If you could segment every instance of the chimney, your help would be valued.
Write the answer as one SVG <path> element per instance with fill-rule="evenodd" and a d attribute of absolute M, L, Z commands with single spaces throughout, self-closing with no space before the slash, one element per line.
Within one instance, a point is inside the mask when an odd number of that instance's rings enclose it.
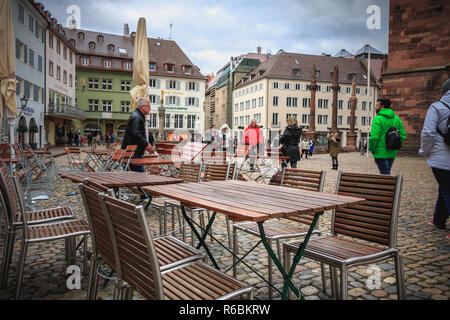
<path fill-rule="evenodd" d="M 124 25 L 123 34 L 123 36 L 129 37 L 129 26 L 126 22 Z"/>
<path fill-rule="evenodd" d="M 260 54 L 261 54 L 262 48 L 263 47 L 259 46 L 257 48 L 257 53 Z"/>

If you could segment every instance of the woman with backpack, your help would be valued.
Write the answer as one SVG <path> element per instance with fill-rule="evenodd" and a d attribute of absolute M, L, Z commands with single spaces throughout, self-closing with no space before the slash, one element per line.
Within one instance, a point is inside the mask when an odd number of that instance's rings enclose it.
<path fill-rule="evenodd" d="M 436 228 L 446 230 L 446 222 L 449 216 L 450 208 L 450 123 L 450 79 L 448 79 L 442 87 L 441 92 L 443 95 L 440 101 L 432 104 L 428 110 L 421 135 L 421 150 L 418 152 L 426 157 L 428 165 L 430 166 L 439 186 L 438 193 L 438 198 L 435 207 L 433 219 L 431 222 Z"/>

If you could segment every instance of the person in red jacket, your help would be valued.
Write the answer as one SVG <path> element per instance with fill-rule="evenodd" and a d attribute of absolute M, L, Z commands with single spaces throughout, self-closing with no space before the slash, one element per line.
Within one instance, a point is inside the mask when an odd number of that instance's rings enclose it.
<path fill-rule="evenodd" d="M 263 137 L 259 127 L 257 124 L 256 120 L 252 120 L 250 126 L 247 127 L 244 132 L 243 138 L 243 142 L 244 144 L 249 146 L 249 154 L 252 155 L 256 155 L 263 151 Z M 254 171 L 254 168 L 255 158 L 250 158 L 250 170 Z"/>

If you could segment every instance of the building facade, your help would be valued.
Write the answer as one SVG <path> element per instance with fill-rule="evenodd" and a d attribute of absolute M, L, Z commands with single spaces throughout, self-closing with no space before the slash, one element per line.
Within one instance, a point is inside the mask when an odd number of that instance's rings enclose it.
<path fill-rule="evenodd" d="M 16 53 L 16 78 L 17 82 L 16 97 L 16 101 L 20 115 L 14 122 L 15 134 L 15 141 L 24 143 L 28 143 L 35 148 L 39 148 L 47 143 L 44 119 L 45 105 L 45 48 L 47 21 L 42 14 L 38 5 L 31 1 L 23 0 L 11 0 Z M 25 109 L 21 109 L 23 98 L 28 99 Z"/>
<path fill-rule="evenodd" d="M 441 98 L 440 89 L 445 81 L 450 77 L 450 30 L 449 26 L 450 2 L 443 0 L 413 3 L 406 0 L 390 0 L 389 55 L 384 66 L 384 71 L 382 75 L 383 95 L 392 100 L 393 109 L 402 120 L 407 134 L 407 138 L 400 152 L 404 154 L 417 155 L 420 147 L 420 136 L 426 114 L 430 105 Z"/>
<path fill-rule="evenodd" d="M 135 34 L 115 35 L 76 29 L 66 29 L 66 35 L 70 43 L 79 53 L 76 58 L 76 97 L 78 107 L 86 112 L 86 119 L 80 125 L 83 134 L 96 133 L 100 132 L 113 134 L 117 137 L 123 136 L 126 126 L 126 122 L 133 111 L 129 92 L 135 85 L 132 79 Z M 203 131 L 203 108 L 205 93 L 205 79 L 175 42 L 167 40 L 149 38 L 149 70 L 150 78 L 149 85 L 151 105 L 150 124 L 150 132 L 157 136 L 159 124 L 159 108 L 162 102 L 165 110 L 164 123 L 165 140 L 175 130 L 186 131 L 186 134 Z"/>
<path fill-rule="evenodd" d="M 360 61 L 353 59 L 337 58 L 281 52 L 267 60 L 242 78 L 233 90 L 233 131 L 238 140 L 242 141 L 243 132 L 254 118 L 263 130 L 266 142 L 270 141 L 285 129 L 288 117 L 295 117 L 304 133 L 309 129 L 310 117 L 311 94 L 310 90 L 312 65 L 316 65 L 316 82 L 318 86 L 316 93 L 315 124 L 318 135 L 318 146 L 325 146 L 327 135 L 331 128 L 332 123 L 333 79 L 334 66 L 338 66 L 338 73 L 339 89 L 337 101 L 337 128 L 342 134 L 342 147 L 347 145 L 347 134 L 350 130 L 350 103 L 352 80 L 356 81 L 356 95 L 357 101 L 355 117 L 355 131 L 358 135 L 358 140 L 367 137 L 374 114 L 374 108 L 379 92 L 375 79 L 371 79 L 370 97 L 367 93 L 367 71 Z"/>
<path fill-rule="evenodd" d="M 56 19 L 49 16 L 47 11 L 45 13 L 51 22 L 46 32 L 46 87 L 45 124 L 47 131 L 47 141 L 52 145 L 64 145 L 67 140 L 67 132 L 79 130 L 79 122 L 85 119 L 85 112 L 76 107 L 75 86 L 75 68 L 76 52 L 74 48 L 70 46 L 65 36 L 65 32 L 61 24 L 58 24 Z"/>

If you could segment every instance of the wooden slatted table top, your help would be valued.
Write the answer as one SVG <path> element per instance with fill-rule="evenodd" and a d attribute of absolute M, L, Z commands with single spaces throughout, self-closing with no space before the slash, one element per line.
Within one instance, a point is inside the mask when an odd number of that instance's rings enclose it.
<path fill-rule="evenodd" d="M 151 158 L 145 157 L 147 158 L 134 159 L 130 159 L 130 164 L 138 166 L 142 166 L 159 165 L 170 165 L 174 162 L 168 159 Z"/>
<path fill-rule="evenodd" d="M 285 187 L 233 180 L 196 183 L 186 183 L 175 185 L 142 188 L 153 196 L 165 196 L 179 201 L 186 206 L 200 207 L 229 215 L 236 219 L 244 221 L 262 221 L 274 218 L 287 217 L 294 215 L 311 213 L 334 209 L 340 207 L 346 207 L 350 204 L 362 203 L 366 200 L 362 198 L 343 196 L 329 193 L 310 191 Z"/>
<path fill-rule="evenodd" d="M 87 178 L 109 188 L 120 187 L 153 186 L 171 184 L 182 183 L 183 179 L 168 177 L 137 172 L 128 171 L 126 172 L 90 172 L 68 173 L 61 174 L 61 178 L 69 179 L 76 183 L 80 183 Z"/>

